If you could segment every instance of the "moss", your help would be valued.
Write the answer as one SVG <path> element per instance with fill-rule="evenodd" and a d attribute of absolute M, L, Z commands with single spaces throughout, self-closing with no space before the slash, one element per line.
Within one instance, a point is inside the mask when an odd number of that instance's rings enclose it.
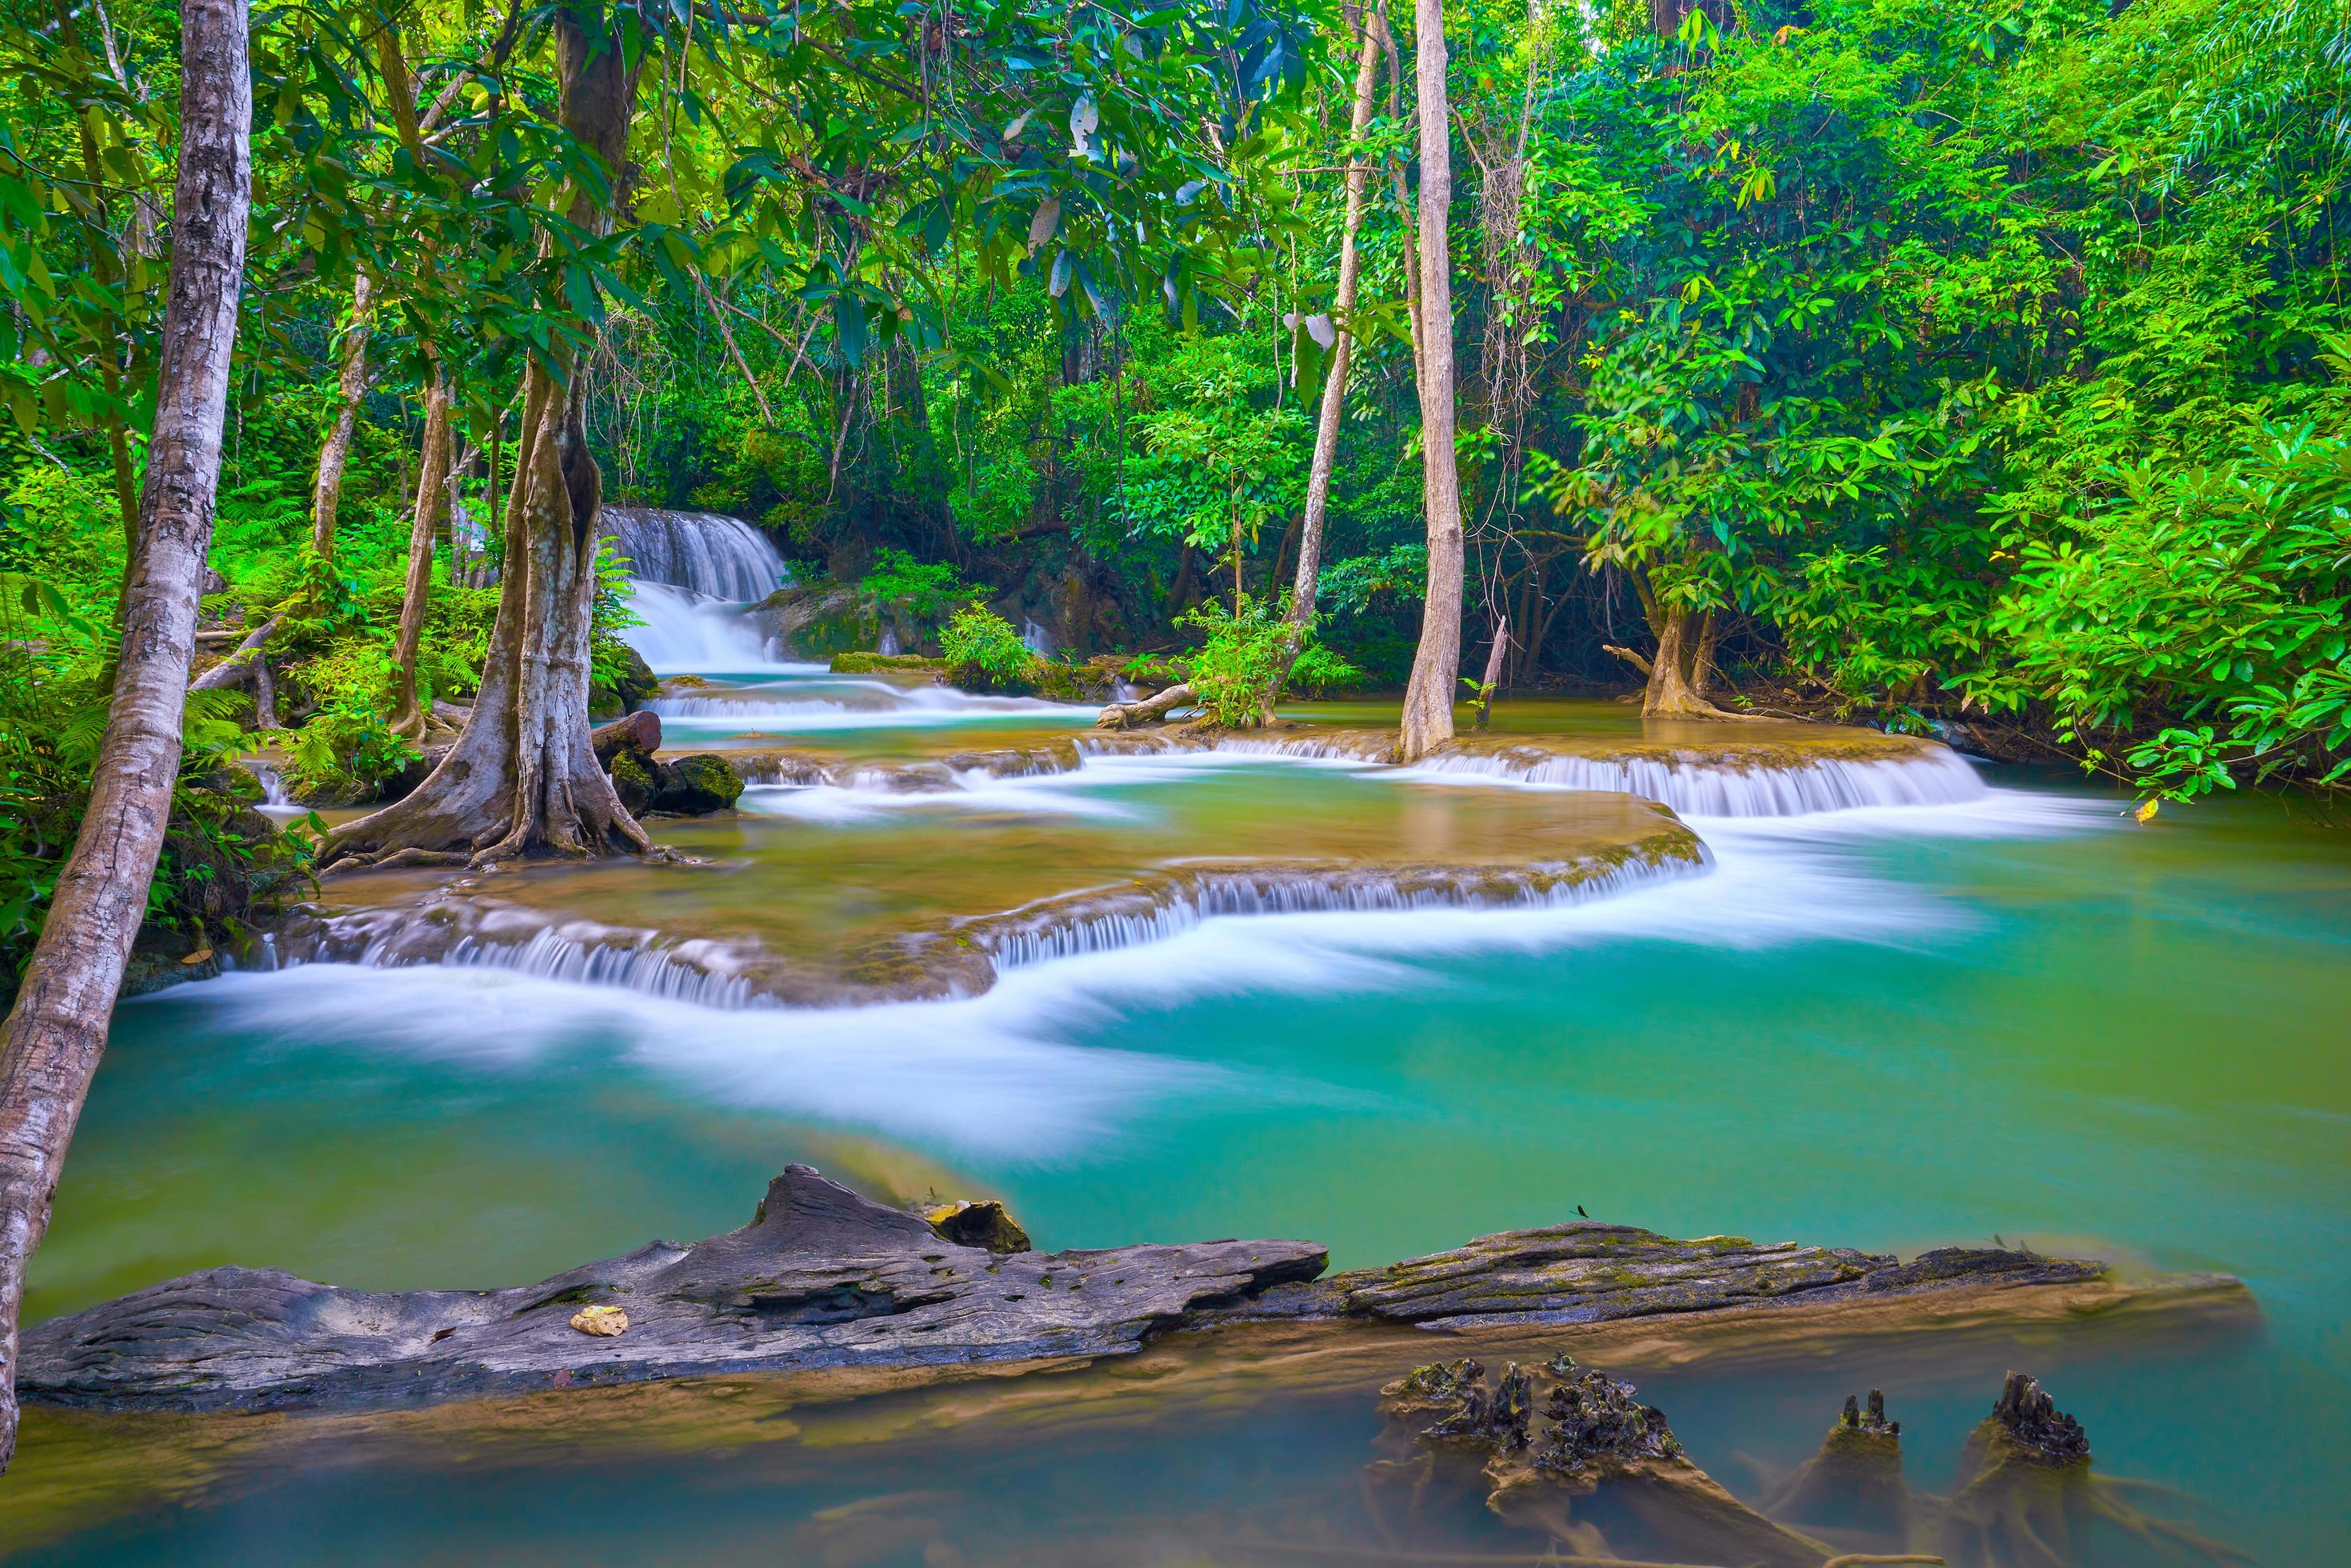
<path fill-rule="evenodd" d="M 833 674 L 848 674 L 897 672 L 939 674 L 948 668 L 945 660 L 918 654 L 885 654 L 870 652 L 847 652 L 835 654 L 831 661 L 831 669 Z"/>

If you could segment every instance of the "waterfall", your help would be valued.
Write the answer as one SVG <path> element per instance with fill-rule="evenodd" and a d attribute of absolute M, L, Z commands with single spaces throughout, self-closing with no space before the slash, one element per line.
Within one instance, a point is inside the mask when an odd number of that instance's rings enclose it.
<path fill-rule="evenodd" d="M 746 521 L 725 515 L 608 506 L 601 512 L 606 532 L 632 565 L 631 608 L 645 624 L 628 632 L 627 640 L 656 672 L 762 669 L 772 663 L 766 635 L 738 607 L 767 597 L 789 574 L 772 545 Z"/>
<path fill-rule="evenodd" d="M 894 625 L 885 623 L 881 630 L 878 651 L 882 656 L 896 656 L 902 652 Z"/>
<path fill-rule="evenodd" d="M 774 663 L 763 631 L 736 602 L 703 597 L 657 580 L 632 579 L 629 591 L 630 608 L 643 623 L 622 633 L 653 669 L 659 673 L 711 673 L 759 671 Z"/>
<path fill-rule="evenodd" d="M 743 519 L 717 514 L 680 512 L 653 508 L 605 506 L 601 514 L 605 532 L 632 563 L 635 579 L 681 589 L 705 599 L 747 602 L 763 599 L 782 583 L 788 572 L 768 539 Z"/>
<path fill-rule="evenodd" d="M 1753 818 L 1787 817 L 1873 807 L 1956 805 L 1985 797 L 1989 789 L 1973 767 L 1937 744 L 1912 757 L 1865 760 L 1821 757 L 1719 764 L 1637 756 L 1583 757 L 1518 747 L 1492 755 L 1435 754 L 1417 766 L 1422 776 L 1483 776 L 1583 789 L 1623 791 L 1662 802 L 1685 816 Z"/>
<path fill-rule="evenodd" d="M 1050 630 L 1031 617 L 1024 615 L 1021 637 L 1023 643 L 1029 652 L 1041 657 L 1050 657 L 1054 651 L 1054 643 Z"/>

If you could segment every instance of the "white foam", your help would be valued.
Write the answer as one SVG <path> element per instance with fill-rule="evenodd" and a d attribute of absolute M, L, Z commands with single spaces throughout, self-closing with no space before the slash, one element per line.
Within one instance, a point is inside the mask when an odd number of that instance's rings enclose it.
<path fill-rule="evenodd" d="M 802 667 L 777 663 L 761 630 L 743 611 L 742 603 L 699 595 L 688 590 L 643 579 L 632 579 L 628 592 L 629 607 L 644 624 L 624 630 L 622 635 L 656 673 L 778 673 Z"/>
<path fill-rule="evenodd" d="M 569 1054 L 606 1054 L 720 1103 L 842 1124 L 1017 1160 L 1048 1158 L 1115 1133 L 1147 1103 L 1160 1105 L 1189 1095 L 1241 1093 L 1242 1075 L 1180 1061 L 1067 1043 L 1035 1029 L 1037 1002 L 1018 997 L 822 1010 L 718 1010 L 643 992 L 579 984 L 509 968 L 432 967 L 384 968 L 319 963 L 272 974 L 236 974 L 174 988 L 129 1006 L 203 1006 L 215 1026 L 238 1032 L 341 1042 L 355 1050 L 445 1061 L 489 1072 L 537 1071 Z M 1083 1005 L 1066 998 L 1057 1006 L 1064 1021 Z M 1249 1098 L 1263 1098 L 1269 1082 L 1249 1079 Z"/>
<path fill-rule="evenodd" d="M 1686 816 L 1740 818 L 1788 817 L 1877 808 L 1951 805 L 1981 799 L 1988 788 L 1973 765 L 1939 746 L 1915 758 L 1865 761 L 1819 758 L 1788 768 L 1669 763 L 1644 758 L 1590 758 L 1559 755 L 1531 762 L 1521 755 L 1441 756 L 1397 771 L 1397 777 L 1438 783 L 1466 777 L 1497 779 L 1575 789 L 1620 791 L 1659 801 Z"/>

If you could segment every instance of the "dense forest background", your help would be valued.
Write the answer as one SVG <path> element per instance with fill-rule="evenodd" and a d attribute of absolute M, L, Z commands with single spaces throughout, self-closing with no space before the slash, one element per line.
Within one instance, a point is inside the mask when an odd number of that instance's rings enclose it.
<path fill-rule="evenodd" d="M 2158 795 L 2278 776 L 2332 786 L 2351 768 L 2351 330 L 2343 253 L 2351 141 L 2351 26 L 2342 6 L 2281 0 L 1475 1 L 1450 9 L 1453 278 L 1467 562 L 1465 674 L 1508 620 L 1504 687 L 1627 686 L 1668 634 L 1708 651 L 1719 703 L 1919 727 L 1956 720 L 2011 726 Z M 1177 193 L 1197 241 L 1147 273 L 1116 204 L 957 197 L 898 90 L 845 53 L 821 101 L 687 47 L 636 101 L 611 235 L 565 232 L 533 184 L 589 177 L 551 124 L 552 64 L 542 12 L 462 5 L 277 10 L 256 17 L 256 210 L 208 611 L 284 617 L 282 744 L 317 779 L 383 777 L 401 764 L 395 643 L 436 402 L 455 433 L 416 681 L 426 694 L 465 695 L 486 639 L 527 358 L 573 328 L 607 498 L 743 516 L 802 571 L 947 604 L 960 585 L 1070 654 L 1183 653 L 1204 635 L 1196 605 L 1273 600 L 1293 571 L 1317 401 L 1340 329 L 1354 339 L 1320 595 L 1321 637 L 1376 688 L 1403 683 L 1426 581 L 1412 323 L 1416 153 L 1410 16 L 1391 15 L 1366 136 L 1348 135 L 1360 10 L 1232 5 L 1211 16 L 1067 8 L 1040 27 L 1133 37 L 1131 94 L 987 132 L 1008 167 L 1079 155 L 1155 104 L 1158 141 L 1202 172 Z M 176 13 L 152 0 L 10 6 L 0 82 L 0 934 L 29 940 L 99 731 L 170 254 Z M 191 705 L 191 778 L 251 742 L 251 706 L 225 692 Z M 1357 308 L 1332 311 L 1349 158 L 1371 162 Z M 994 21 L 921 4 L 897 8 L 898 49 Z M 199 821 L 167 851 L 159 910 L 218 846 Z M 1052 49 L 1003 68 L 1055 70 Z"/>

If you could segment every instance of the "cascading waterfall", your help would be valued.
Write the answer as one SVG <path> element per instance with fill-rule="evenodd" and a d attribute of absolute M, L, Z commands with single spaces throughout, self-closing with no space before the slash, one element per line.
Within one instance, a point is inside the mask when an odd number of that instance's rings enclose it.
<path fill-rule="evenodd" d="M 639 580 L 670 585 L 703 598 L 743 603 L 763 599 L 784 581 L 788 570 L 768 540 L 747 521 L 725 515 L 608 506 L 601 510 L 605 531 L 632 565 L 632 575 Z"/>
<path fill-rule="evenodd" d="M 1859 760 L 1828 758 L 1802 759 L 1788 767 L 1761 762 L 1744 767 L 1640 758 L 1589 758 L 1522 749 L 1497 755 L 1441 755 L 1426 759 L 1415 770 L 1426 776 L 1483 776 L 1583 789 L 1624 791 L 1661 802 L 1685 816 L 1750 818 L 1788 817 L 1872 807 L 1912 807 L 1958 804 L 1983 798 L 1990 790 L 1973 766 L 1949 750 L 1936 746 L 1909 759 Z"/>
<path fill-rule="evenodd" d="M 765 598 L 788 577 L 787 568 L 768 539 L 743 519 L 722 515 L 607 506 L 602 515 L 607 533 L 633 567 L 630 607 L 643 623 L 625 633 L 629 642 L 656 672 L 697 672 L 759 669 L 772 663 L 768 640 L 758 625 L 741 612 L 741 605 Z"/>
<path fill-rule="evenodd" d="M 1406 885 L 1392 875 L 1368 871 L 1270 875 L 1209 875 L 1155 901 L 1149 908 L 1092 915 L 1044 912 L 1025 920 L 1008 920 L 977 939 L 999 972 L 1063 958 L 1116 951 L 1171 939 L 1214 919 L 1322 914 L 1387 914 L 1444 910 L 1529 910 L 1572 907 L 1707 870 L 1711 858 L 1702 850 L 1690 857 L 1635 860 L 1559 879 L 1495 873 L 1432 881 L 1423 874 Z"/>

